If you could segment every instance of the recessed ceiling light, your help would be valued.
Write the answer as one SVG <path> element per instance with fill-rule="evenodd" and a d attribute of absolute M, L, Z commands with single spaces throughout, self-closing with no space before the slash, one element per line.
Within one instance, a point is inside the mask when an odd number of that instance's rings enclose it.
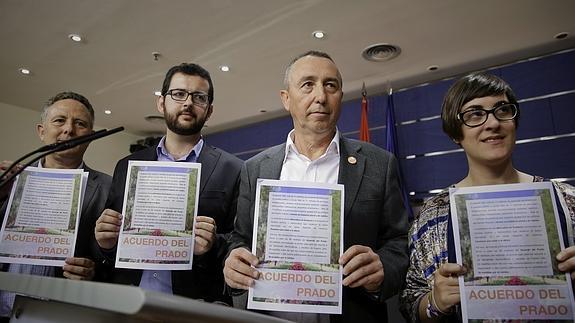
<path fill-rule="evenodd" d="M 326 35 L 323 31 L 317 30 L 319 31 L 314 31 L 312 34 L 314 38 L 319 39 L 321 39 L 325 37 Z"/>
<path fill-rule="evenodd" d="M 230 70 L 229 66 L 225 65 L 221 65 L 220 67 L 219 65 L 219 69 L 224 72 L 228 72 Z"/>
<path fill-rule="evenodd" d="M 439 69 L 439 66 L 435 65 L 430 65 L 432 66 L 428 66 L 427 69 L 429 71 L 435 71 Z"/>
<path fill-rule="evenodd" d="M 67 36 L 69 37 L 68 38 L 75 42 L 80 42 L 82 41 L 82 37 L 80 35 L 76 34 L 71 34 Z"/>
<path fill-rule="evenodd" d="M 104 110 L 104 113 L 108 115 L 109 115 L 113 112 L 110 110 Z"/>
<path fill-rule="evenodd" d="M 409 192 L 409 194 L 410 196 L 414 196 L 415 194 L 415 192 L 411 191 L 413 192 Z"/>
<path fill-rule="evenodd" d="M 20 68 L 19 70 L 21 74 L 28 75 L 32 74 L 30 73 L 32 72 L 28 69 L 24 68 Z"/>
<path fill-rule="evenodd" d="M 563 39 L 568 37 L 569 33 L 567 32 L 561 32 L 557 34 L 553 37 L 556 39 Z"/>
<path fill-rule="evenodd" d="M 159 96 L 163 95 L 162 94 L 161 91 L 156 91 L 155 90 L 154 95 Z"/>

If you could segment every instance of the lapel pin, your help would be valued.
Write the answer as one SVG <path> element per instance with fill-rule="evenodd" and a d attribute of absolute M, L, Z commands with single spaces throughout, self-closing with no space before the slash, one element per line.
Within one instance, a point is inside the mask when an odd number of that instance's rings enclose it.
<path fill-rule="evenodd" d="M 349 164 L 355 165 L 357 163 L 357 159 L 355 157 L 351 156 L 349 158 L 348 156 L 348 160 L 347 158 Z"/>

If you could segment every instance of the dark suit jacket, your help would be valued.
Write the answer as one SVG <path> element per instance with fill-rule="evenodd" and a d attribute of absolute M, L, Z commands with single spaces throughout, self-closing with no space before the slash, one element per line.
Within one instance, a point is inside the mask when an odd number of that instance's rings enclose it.
<path fill-rule="evenodd" d="M 379 255 L 384 268 L 384 280 L 377 298 L 360 288 L 343 288 L 343 308 L 342 315 L 331 315 L 331 322 L 387 322 L 387 314 L 385 300 L 397 293 L 404 280 L 408 264 L 407 242 L 408 220 L 402 201 L 398 180 L 397 161 L 391 154 L 371 144 L 341 137 L 340 142 L 340 159 L 338 183 L 345 185 L 344 220 L 344 250 L 353 245 L 369 246 Z M 235 228 L 231 238 L 230 251 L 240 246 L 251 250 L 256 183 L 258 178 L 279 179 L 285 153 L 285 143 L 268 149 L 246 161 L 241 174 L 240 194 Z M 353 156 L 357 163 L 350 163 L 347 158 Z"/>
<path fill-rule="evenodd" d="M 231 299 L 224 293 L 223 262 L 227 249 L 227 236 L 233 229 L 239 185 L 239 175 L 243 161 L 236 157 L 226 152 L 208 145 L 204 144 L 197 161 L 202 164 L 200 183 L 200 188 L 198 208 L 197 214 L 214 218 L 217 226 L 217 239 L 210 251 L 203 255 L 194 257 L 192 271 L 172 271 L 172 286 L 174 294 L 209 301 L 223 301 L 231 304 Z M 156 147 L 151 147 L 126 157 L 118 162 L 115 168 L 112 189 L 105 207 L 122 213 L 126 175 L 129 160 L 142 160 L 153 161 L 157 160 Z M 139 286 L 143 270 L 123 269 L 114 268 L 111 281 L 116 283 Z M 115 260 L 115 249 L 113 250 L 101 250 L 106 259 L 104 260 L 113 268 Z"/>
<path fill-rule="evenodd" d="M 89 172 L 81 213 L 75 249 L 75 256 L 95 259 L 92 247 L 95 243 L 94 231 L 95 223 L 104 208 L 108 193 L 110 189 L 112 181 L 111 176 L 92 169 L 84 164 L 84 171 Z M 3 219 L 7 203 L 4 203 L 0 216 L 0 224 Z M 62 271 L 59 266 L 56 270 L 56 277 L 62 277 Z M 100 278 L 100 268 L 96 267 L 96 279 Z"/>

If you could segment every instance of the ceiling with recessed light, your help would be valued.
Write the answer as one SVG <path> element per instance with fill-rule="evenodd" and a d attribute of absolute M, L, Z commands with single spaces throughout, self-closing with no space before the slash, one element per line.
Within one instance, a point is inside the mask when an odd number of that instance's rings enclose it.
<path fill-rule="evenodd" d="M 253 0 L 238 1 L 226 0 L 189 1 L 121 0 L 108 1 L 68 0 L 35 1 L 31 0 L 2 0 L 0 4 L 0 89 L 0 102 L 37 110 L 48 97 L 62 90 L 72 90 L 86 95 L 96 108 L 96 125 L 108 128 L 123 125 L 132 133 L 144 135 L 163 132 L 162 123 L 156 121 L 155 92 L 159 90 L 165 73 L 170 66 L 184 62 L 197 62 L 212 73 L 215 91 L 214 112 L 204 132 L 210 133 L 284 115 L 279 97 L 285 66 L 294 56 L 310 49 L 326 50 L 335 60 L 343 76 L 345 99 L 358 98 L 364 81 L 369 95 L 383 93 L 388 83 L 396 89 L 436 80 L 473 70 L 575 47 L 575 0 L 543 1 L 539 0 L 475 1 L 443 0 L 430 1 L 376 0 L 287 0 L 283 1 Z M 370 62 L 361 55 L 365 49 L 376 44 L 396 45 L 401 52 L 394 59 Z M 321 40 L 314 37 L 315 30 L 325 32 Z M 71 41 L 72 35 L 79 35 L 83 39 L 78 42 Z M 30 75 L 21 75 L 20 68 L 30 69 Z M 561 39 L 553 38 L 563 31 L 569 34 Z M 230 71 L 222 72 L 225 65 Z"/>

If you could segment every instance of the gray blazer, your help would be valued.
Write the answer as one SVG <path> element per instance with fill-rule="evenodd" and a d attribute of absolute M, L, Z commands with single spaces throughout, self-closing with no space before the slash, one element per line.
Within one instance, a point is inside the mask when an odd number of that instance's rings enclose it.
<path fill-rule="evenodd" d="M 403 283 L 408 264 L 407 242 L 408 220 L 407 214 L 403 206 L 398 177 L 397 162 L 392 154 L 374 145 L 341 137 L 340 142 L 340 159 L 338 183 L 345 185 L 344 236 L 344 250 L 353 245 L 362 245 L 371 247 L 379 256 L 384 268 L 384 281 L 377 295 L 370 294 L 361 288 L 344 288 L 343 297 L 343 311 L 341 316 L 331 315 L 331 322 L 387 322 L 386 299 L 396 294 Z M 285 153 L 285 143 L 265 150 L 247 161 L 242 169 L 235 227 L 231 237 L 230 250 L 241 246 L 251 250 L 256 184 L 257 178 L 279 179 Z"/>

